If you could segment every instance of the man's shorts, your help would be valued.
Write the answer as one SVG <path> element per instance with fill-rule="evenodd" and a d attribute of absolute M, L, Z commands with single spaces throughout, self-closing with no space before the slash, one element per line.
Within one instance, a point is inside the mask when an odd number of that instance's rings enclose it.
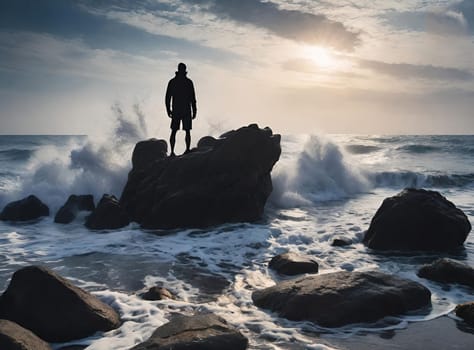
<path fill-rule="evenodd" d="M 182 122 L 182 129 L 185 130 L 191 130 L 192 128 L 192 120 L 191 116 L 187 116 L 183 118 L 175 118 L 173 117 L 171 121 L 171 126 L 170 126 L 172 130 L 179 130 L 181 122 Z"/>

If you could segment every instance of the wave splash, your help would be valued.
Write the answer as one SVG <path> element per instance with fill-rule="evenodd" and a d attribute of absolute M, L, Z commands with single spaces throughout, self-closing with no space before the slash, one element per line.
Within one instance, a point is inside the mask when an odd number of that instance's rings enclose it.
<path fill-rule="evenodd" d="M 141 110 L 139 105 L 134 105 L 132 113 L 126 113 L 118 102 L 111 107 L 114 114 L 114 121 L 112 129 L 104 139 L 73 139 L 67 144 L 63 146 L 41 146 L 31 157 L 26 170 L 21 176 L 16 188 L 5 195 L 0 201 L 5 203 L 31 194 L 35 194 L 51 207 L 55 209 L 62 205 L 70 194 L 93 194 L 97 201 L 103 193 L 120 194 L 127 178 L 127 174 L 130 169 L 130 155 L 135 143 L 147 137 L 147 128 L 144 115 Z"/>

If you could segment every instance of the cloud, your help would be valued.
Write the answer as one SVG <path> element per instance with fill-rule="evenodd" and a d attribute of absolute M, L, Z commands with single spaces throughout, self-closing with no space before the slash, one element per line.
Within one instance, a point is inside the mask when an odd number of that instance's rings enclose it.
<path fill-rule="evenodd" d="M 353 50 L 359 41 L 359 34 L 350 30 L 342 23 L 328 19 L 325 15 L 308 13 L 295 10 L 282 9 L 272 2 L 264 2 L 257 0 L 242 0 L 238 1 L 230 0 L 183 0 L 184 2 L 200 6 L 204 11 L 208 11 L 220 17 L 242 23 L 246 23 L 258 27 L 263 28 L 281 37 L 305 43 L 328 46 L 343 50 Z"/>
<path fill-rule="evenodd" d="M 474 79 L 474 75 L 470 70 L 448 67 L 444 67 L 429 65 L 422 65 L 403 63 L 387 63 L 379 61 L 359 59 L 357 64 L 362 68 L 368 69 L 378 73 L 402 79 L 418 79 L 444 81 L 469 81 Z"/>

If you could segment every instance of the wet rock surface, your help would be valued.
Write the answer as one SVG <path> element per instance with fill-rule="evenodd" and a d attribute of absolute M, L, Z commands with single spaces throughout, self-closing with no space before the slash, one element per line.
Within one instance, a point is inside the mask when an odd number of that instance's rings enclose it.
<path fill-rule="evenodd" d="M 274 135 L 269 128 L 261 129 L 255 124 L 229 132 L 214 140 L 208 137 L 198 143 L 199 147 L 184 156 L 162 158 L 162 154 L 156 154 L 147 167 L 134 167 L 129 174 L 128 181 L 123 191 L 120 202 L 132 220 L 147 228 L 165 228 L 204 227 L 231 222 L 252 222 L 261 219 L 266 201 L 272 190 L 272 183 L 270 173 L 281 153 L 280 142 L 280 135 Z M 146 158 L 139 153 L 149 151 L 144 147 L 142 151 L 135 149 L 134 154 L 136 158 Z"/>
<path fill-rule="evenodd" d="M 369 272 L 344 272 L 339 272 L 321 275 L 311 275 L 281 282 L 273 286 L 253 293 L 252 298 L 257 306 L 275 311 L 281 316 L 291 320 L 307 320 L 326 327 L 337 327 L 352 323 L 367 322 L 375 321 L 386 316 L 400 314 L 426 306 L 431 304 L 431 292 L 419 283 L 394 276 L 375 271 Z"/>
<path fill-rule="evenodd" d="M 95 209 L 87 219 L 85 224 L 86 228 L 98 230 L 105 229 L 116 229 L 121 228 L 127 226 L 130 222 L 127 214 L 120 204 L 116 197 L 112 195 L 104 194 L 100 201 Z"/>
<path fill-rule="evenodd" d="M 132 348 L 134 350 L 151 350 L 155 349 L 180 350 L 224 350 L 242 350 L 247 348 L 248 341 L 243 335 L 221 318 L 213 314 L 203 314 L 205 315 L 183 316 L 177 316 L 167 323 L 157 329 L 148 340 Z"/>
<path fill-rule="evenodd" d="M 80 211 L 94 211 L 95 207 L 92 195 L 71 195 L 66 202 L 58 211 L 55 216 L 54 222 L 66 224 L 72 222 Z"/>
<path fill-rule="evenodd" d="M 5 350 L 49 350 L 53 349 L 44 341 L 28 330 L 11 321 L 5 320 L 0 319 L 0 349 Z"/>
<path fill-rule="evenodd" d="M 449 258 L 441 258 L 428 265 L 422 266 L 418 272 L 418 276 L 424 278 L 435 281 L 445 283 L 457 283 L 469 286 L 474 288 L 474 268 L 468 265 Z"/>
<path fill-rule="evenodd" d="M 466 215 L 451 202 L 437 192 L 420 189 L 414 189 L 408 188 L 396 195 L 385 199 L 373 218 L 364 238 L 364 242 L 369 248 L 381 250 L 413 250 L 446 251 L 461 247 L 471 230 L 471 225 Z"/>
<path fill-rule="evenodd" d="M 6 205 L 0 214 L 0 220 L 11 221 L 25 221 L 37 219 L 41 217 L 49 215 L 49 209 L 40 199 L 33 195 L 32 195 L 17 201 L 11 202 Z"/>
<path fill-rule="evenodd" d="M 464 320 L 464 321 L 472 326 L 474 326 L 474 301 L 462 304 L 456 306 L 455 311 L 456 315 Z"/>
<path fill-rule="evenodd" d="M 120 325 L 119 316 L 115 310 L 91 294 L 73 284 L 53 271 L 41 266 L 29 266 L 16 271 L 13 275 L 8 287 L 1 297 L 0 302 L 0 318 L 7 319 L 14 322 L 31 331 L 44 340 L 51 342 L 64 342 L 89 336 L 99 331 L 106 331 L 116 328 Z"/>
<path fill-rule="evenodd" d="M 303 256 L 298 255 L 293 253 L 285 253 L 276 256 L 272 258 L 269 264 L 270 268 L 283 275 L 295 275 L 309 273 L 318 273 L 319 266 L 317 262 L 309 257 Z"/>

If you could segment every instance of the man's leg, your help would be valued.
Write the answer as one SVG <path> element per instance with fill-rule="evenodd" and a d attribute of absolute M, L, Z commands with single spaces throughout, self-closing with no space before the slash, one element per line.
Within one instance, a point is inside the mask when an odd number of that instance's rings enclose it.
<path fill-rule="evenodd" d="M 173 156 L 175 155 L 174 151 L 176 135 L 177 131 L 177 129 L 172 129 L 170 137 L 170 140 L 171 154 L 169 155 Z"/>
<path fill-rule="evenodd" d="M 186 141 L 186 152 L 189 152 L 190 150 L 191 139 L 191 135 L 190 130 L 186 130 L 185 143 Z"/>

